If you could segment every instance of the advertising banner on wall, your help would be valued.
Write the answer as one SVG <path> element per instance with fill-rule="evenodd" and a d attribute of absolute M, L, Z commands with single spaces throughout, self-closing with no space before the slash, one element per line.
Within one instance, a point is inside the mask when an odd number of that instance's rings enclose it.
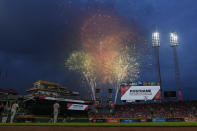
<path fill-rule="evenodd" d="M 147 122 L 147 119 L 143 118 L 139 120 L 141 121 L 139 122 Z"/>
<path fill-rule="evenodd" d="M 166 121 L 169 122 L 184 122 L 184 118 L 167 118 Z"/>
<path fill-rule="evenodd" d="M 93 119 L 92 122 L 97 123 L 102 123 L 106 122 L 106 119 Z"/>
<path fill-rule="evenodd" d="M 152 119 L 152 122 L 166 122 L 166 119 L 164 118 L 156 118 Z"/>
<path fill-rule="evenodd" d="M 88 101 L 79 100 L 69 99 L 59 98 L 51 97 L 39 96 L 39 99 L 44 100 L 48 100 L 59 101 L 70 102 L 83 103 L 88 103 Z"/>
<path fill-rule="evenodd" d="M 159 100 L 161 99 L 161 95 L 160 86 L 126 86 L 122 85 L 121 88 L 121 100 L 131 101 L 140 100 Z"/>
<path fill-rule="evenodd" d="M 186 117 L 184 118 L 185 122 L 196 122 L 197 120 L 197 118 L 196 117 L 188 118 L 190 117 Z"/>
<path fill-rule="evenodd" d="M 152 119 L 146 119 L 146 122 L 152 122 Z"/>
<path fill-rule="evenodd" d="M 67 105 L 67 109 L 70 110 L 74 110 L 87 111 L 88 109 L 88 105 L 78 104 L 74 104 L 68 103 Z"/>
<path fill-rule="evenodd" d="M 110 118 L 112 119 L 106 119 L 107 123 L 120 123 L 120 119 L 116 119 Z"/>
<path fill-rule="evenodd" d="M 121 123 L 131 123 L 136 122 L 136 119 L 121 119 Z"/>

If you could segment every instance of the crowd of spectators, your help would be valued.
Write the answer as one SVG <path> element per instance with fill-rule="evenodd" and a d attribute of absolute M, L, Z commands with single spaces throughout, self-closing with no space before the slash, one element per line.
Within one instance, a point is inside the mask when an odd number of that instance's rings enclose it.
<path fill-rule="evenodd" d="M 196 117 L 197 115 L 196 111 L 197 107 L 197 101 L 181 101 L 179 102 L 173 102 L 155 103 L 137 103 L 122 105 L 115 105 L 114 109 L 112 113 L 98 113 L 100 112 L 96 113 L 89 114 L 89 117 L 98 118 L 140 118 L 144 118 L 148 119 L 155 118 L 175 118 L 192 117 Z"/>

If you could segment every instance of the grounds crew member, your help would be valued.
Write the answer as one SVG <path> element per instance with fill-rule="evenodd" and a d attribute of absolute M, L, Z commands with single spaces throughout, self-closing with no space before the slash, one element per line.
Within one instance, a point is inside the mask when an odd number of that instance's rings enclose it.
<path fill-rule="evenodd" d="M 16 114 L 17 108 L 19 108 L 19 106 L 16 101 L 12 106 L 11 111 L 11 116 L 10 123 L 13 123 L 14 118 Z"/>
<path fill-rule="evenodd" d="M 58 112 L 60 105 L 59 107 L 59 103 L 55 102 L 53 106 L 54 110 L 53 114 L 54 116 L 53 122 L 56 123 L 57 121 L 58 114 L 59 110 Z"/>

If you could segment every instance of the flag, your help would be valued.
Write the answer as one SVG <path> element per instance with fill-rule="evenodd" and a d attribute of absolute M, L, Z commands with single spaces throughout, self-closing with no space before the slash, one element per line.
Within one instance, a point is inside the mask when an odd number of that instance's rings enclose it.
<path fill-rule="evenodd" d="M 182 91 L 180 89 L 178 92 L 178 100 L 182 100 Z"/>
<path fill-rule="evenodd" d="M 5 75 L 5 79 L 9 78 L 8 77 L 8 72 L 6 70 Z"/>

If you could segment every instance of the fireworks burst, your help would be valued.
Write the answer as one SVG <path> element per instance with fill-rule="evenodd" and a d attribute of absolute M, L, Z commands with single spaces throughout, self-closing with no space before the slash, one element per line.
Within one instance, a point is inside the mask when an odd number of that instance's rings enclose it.
<path fill-rule="evenodd" d="M 74 51 L 65 62 L 65 65 L 69 70 L 78 71 L 84 76 L 90 87 L 92 92 L 92 96 L 93 98 L 91 99 L 95 100 L 95 94 L 96 80 L 95 73 L 96 73 L 95 69 L 96 69 L 94 60 L 92 56 L 87 53 L 83 51 Z"/>
<path fill-rule="evenodd" d="M 115 96 L 114 103 L 116 103 L 117 99 L 118 92 L 120 87 L 120 84 L 124 81 L 133 81 L 138 77 L 139 71 L 139 64 L 136 60 L 136 58 L 132 55 L 131 55 L 132 53 L 129 54 L 129 50 L 130 51 L 128 48 L 124 48 L 121 52 L 120 54 L 115 57 L 112 71 L 114 75 L 111 75 L 115 78 L 113 78 L 113 82 L 115 90 Z"/>
<path fill-rule="evenodd" d="M 66 61 L 67 67 L 71 70 L 75 70 L 80 71 L 83 75 L 91 88 L 92 92 L 93 99 L 95 100 L 95 92 L 96 84 L 98 81 L 103 84 L 108 82 L 114 87 L 115 91 L 115 96 L 114 103 L 116 103 L 118 93 L 121 82 L 126 81 L 132 81 L 138 78 L 140 68 L 140 64 L 137 59 L 140 58 L 140 54 L 143 49 L 143 45 L 140 37 L 136 30 L 125 24 L 120 18 L 115 15 L 108 13 L 100 13 L 102 12 L 96 14 L 85 20 L 81 28 L 80 37 L 81 35 L 81 41 L 82 51 L 74 51 Z M 141 49 L 135 49 L 139 47 Z"/>
<path fill-rule="evenodd" d="M 101 12 L 92 16 L 84 22 L 84 23 L 81 29 L 81 43 L 83 50 L 87 51 L 88 52 L 96 59 L 98 72 L 98 77 L 103 84 L 107 83 L 108 82 L 112 84 L 113 78 L 112 80 L 112 75 L 113 75 L 109 69 L 113 69 L 114 59 L 119 55 L 121 51 L 126 45 L 130 38 L 131 40 L 135 39 L 136 41 L 137 33 L 131 29 L 128 29 L 128 25 L 127 27 L 124 22 L 117 16 L 112 13 L 101 13 Z"/>

